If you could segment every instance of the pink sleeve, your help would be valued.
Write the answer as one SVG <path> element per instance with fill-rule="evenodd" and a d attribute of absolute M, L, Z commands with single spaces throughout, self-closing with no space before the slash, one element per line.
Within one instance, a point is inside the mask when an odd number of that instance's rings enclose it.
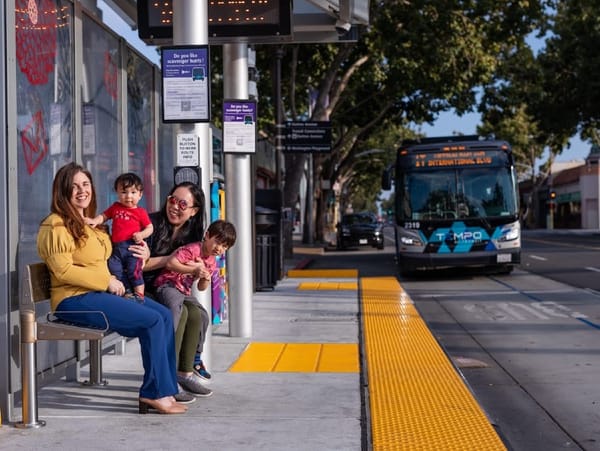
<path fill-rule="evenodd" d="M 189 244 L 181 247 L 176 251 L 176 257 L 180 262 L 184 264 L 191 261 L 194 261 L 199 254 L 196 251 L 197 246 L 193 244 Z"/>

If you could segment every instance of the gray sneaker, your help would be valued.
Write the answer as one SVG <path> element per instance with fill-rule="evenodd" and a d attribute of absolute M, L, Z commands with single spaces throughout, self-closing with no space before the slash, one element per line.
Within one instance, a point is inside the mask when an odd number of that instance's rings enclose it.
<path fill-rule="evenodd" d="M 183 388 L 178 383 L 178 393 L 174 395 L 174 399 L 179 403 L 184 404 L 188 404 L 192 403 L 196 401 L 196 397 L 193 395 L 183 390 Z"/>
<path fill-rule="evenodd" d="M 208 397 L 212 395 L 212 390 L 205 387 L 200 383 L 200 379 L 195 375 L 193 374 L 188 376 L 184 376 L 178 375 L 177 378 L 178 383 L 182 386 L 184 390 L 192 394 L 197 397 Z"/>

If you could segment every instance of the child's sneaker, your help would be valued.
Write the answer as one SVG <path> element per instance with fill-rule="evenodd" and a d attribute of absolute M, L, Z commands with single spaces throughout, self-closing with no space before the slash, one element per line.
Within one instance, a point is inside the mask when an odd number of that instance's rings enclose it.
<path fill-rule="evenodd" d="M 193 369 L 194 374 L 200 378 L 205 382 L 210 382 L 212 376 L 211 375 L 206 369 L 202 361 L 200 361 L 200 363 L 194 365 L 194 371 Z"/>

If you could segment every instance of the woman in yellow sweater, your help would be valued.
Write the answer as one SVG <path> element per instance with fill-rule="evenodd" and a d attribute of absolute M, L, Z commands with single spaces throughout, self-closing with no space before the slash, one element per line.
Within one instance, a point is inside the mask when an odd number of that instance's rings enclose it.
<path fill-rule="evenodd" d="M 93 218 L 96 214 L 96 195 L 91 175 L 85 168 L 74 163 L 69 163 L 58 170 L 53 183 L 51 213 L 41 223 L 37 241 L 38 253 L 49 268 L 51 276 L 51 305 L 57 316 L 84 325 L 94 327 L 105 327 L 107 321 L 109 329 L 127 337 L 137 337 L 140 343 L 144 372 L 143 382 L 139 392 L 139 413 L 147 413 L 149 408 L 168 414 L 186 412 L 186 407 L 176 402 L 173 397 L 177 392 L 172 315 L 168 309 L 147 297 L 140 303 L 124 298 L 125 288 L 121 282 L 109 273 L 107 262 L 112 250 L 110 238 L 105 230 L 86 225 L 84 218 Z"/>

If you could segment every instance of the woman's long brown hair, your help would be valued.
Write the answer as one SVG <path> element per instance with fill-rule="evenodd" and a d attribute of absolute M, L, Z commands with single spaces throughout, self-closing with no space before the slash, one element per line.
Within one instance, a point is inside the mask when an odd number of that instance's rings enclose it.
<path fill-rule="evenodd" d="M 54 178 L 52 193 L 52 197 L 51 212 L 57 214 L 62 218 L 66 228 L 80 246 L 87 236 L 85 229 L 85 223 L 82 217 L 74 207 L 71 202 L 73 191 L 73 182 L 75 175 L 81 172 L 89 178 L 91 185 L 91 200 L 89 205 L 84 211 L 85 216 L 91 218 L 96 217 L 96 194 L 92 177 L 90 172 L 84 167 L 73 162 L 67 164 L 59 169 Z"/>

